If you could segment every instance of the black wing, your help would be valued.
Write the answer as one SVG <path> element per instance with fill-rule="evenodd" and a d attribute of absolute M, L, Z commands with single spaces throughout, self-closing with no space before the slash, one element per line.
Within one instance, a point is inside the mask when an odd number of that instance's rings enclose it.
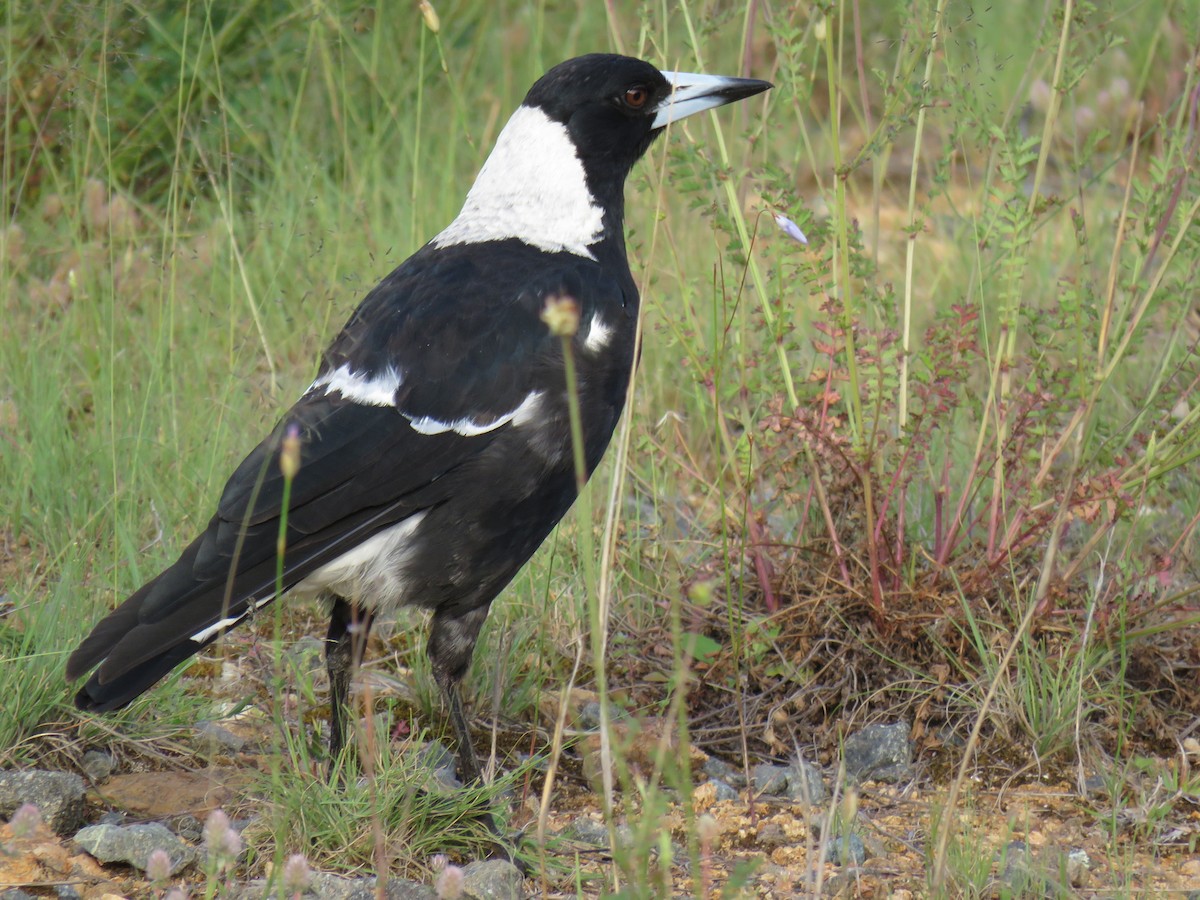
<path fill-rule="evenodd" d="M 538 318 L 548 297 L 565 293 L 579 300 L 584 327 L 598 308 L 622 308 L 630 288 L 603 276 L 598 265 L 573 257 L 547 272 L 544 256 L 531 256 L 528 269 L 509 264 L 486 274 L 463 248 L 424 249 L 372 290 L 327 352 L 315 384 L 231 475 L 209 526 L 170 567 L 140 589 L 98 625 L 68 660 L 67 675 L 72 679 L 100 666 L 76 697 L 81 707 L 100 711 L 121 707 L 254 609 L 276 597 L 278 541 L 285 482 L 278 462 L 282 438 L 292 428 L 300 439 L 300 468 L 291 487 L 281 588 L 286 590 L 376 533 L 446 499 L 445 486 L 462 480 L 446 476 L 472 463 L 509 424 L 501 424 L 534 390 L 563 386 L 561 344 Z M 379 392 L 394 385 L 390 404 Z M 521 256 L 524 245 L 507 248 Z"/>

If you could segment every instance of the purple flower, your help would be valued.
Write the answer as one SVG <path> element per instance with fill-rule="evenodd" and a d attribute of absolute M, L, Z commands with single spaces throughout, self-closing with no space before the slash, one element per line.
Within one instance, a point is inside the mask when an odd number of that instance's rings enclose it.
<path fill-rule="evenodd" d="M 241 835 L 231 824 L 229 818 L 221 809 L 213 811 L 206 821 L 204 828 L 204 841 L 209 857 L 218 867 L 223 868 L 236 860 L 243 847 Z"/>
<path fill-rule="evenodd" d="M 781 230 L 788 236 L 799 243 L 804 245 L 808 245 L 808 239 L 800 228 L 788 217 L 782 213 L 775 213 L 773 216 L 776 223 Z"/>
<path fill-rule="evenodd" d="M 169 855 L 162 847 L 152 851 L 148 857 L 145 869 L 146 876 L 152 883 L 161 884 L 170 878 L 172 871 L 172 863 Z"/>
<path fill-rule="evenodd" d="M 439 900 L 456 900 L 463 896 L 464 884 L 464 870 L 455 865 L 448 864 L 441 871 L 435 881 L 434 888 Z"/>
<path fill-rule="evenodd" d="M 21 805 L 14 813 L 10 821 L 10 825 L 13 837 L 20 839 L 32 836 L 42 821 L 40 810 L 36 805 L 27 802 Z"/>
<path fill-rule="evenodd" d="M 292 854 L 287 859 L 283 867 L 282 880 L 284 891 L 290 895 L 302 894 L 307 888 L 311 881 L 311 871 L 305 857 L 301 854 Z"/>

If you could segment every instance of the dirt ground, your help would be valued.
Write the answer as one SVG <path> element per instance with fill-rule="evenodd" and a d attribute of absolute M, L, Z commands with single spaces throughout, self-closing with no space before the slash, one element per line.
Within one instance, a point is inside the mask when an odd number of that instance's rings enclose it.
<path fill-rule="evenodd" d="M 926 896 L 933 821 L 945 804 L 945 790 L 868 783 L 857 793 L 854 833 L 861 838 L 867 854 L 861 865 L 835 865 L 818 838 L 828 810 L 740 793 L 737 800 L 716 801 L 712 784 L 698 786 L 693 797 L 697 813 L 706 815 L 699 872 L 682 860 L 658 876 L 670 879 L 676 895 L 715 895 L 741 862 L 755 863 L 744 894 L 767 898 L 811 895 L 897 898 Z M 1104 811 L 1095 801 L 1083 801 L 1069 784 L 1043 784 L 996 792 L 968 788 L 961 801 L 949 858 L 952 873 L 976 872 L 982 896 L 999 896 L 1006 883 L 1002 854 L 1018 840 L 1028 848 L 1033 871 L 1042 872 L 1039 895 L 1092 897 L 1125 896 L 1185 896 L 1200 889 L 1200 857 L 1193 848 L 1200 829 L 1200 809 L 1195 809 L 1156 843 L 1138 838 L 1148 824 L 1136 810 Z M 242 806 L 253 759 L 214 766 L 197 771 L 159 770 L 115 775 L 88 793 L 91 813 L 122 809 L 130 821 L 172 821 L 188 814 L 202 820 L 215 808 Z M 156 893 L 141 873 L 127 865 L 101 865 L 66 838 L 54 835 L 42 824 L 34 833 L 15 838 L 9 825 L 0 826 L 0 889 L 14 887 L 51 897 L 60 886 L 72 885 L 83 898 L 146 897 Z M 570 834 L 580 820 L 602 821 L 596 794 L 565 781 L 549 818 L 550 831 Z M 599 873 L 608 863 L 604 850 L 567 839 L 556 846 L 558 862 Z M 574 881 L 544 880 L 535 873 L 525 884 L 529 896 L 576 897 Z M 687 844 L 687 822 L 682 808 L 671 808 L 661 822 L 677 843 Z M 204 894 L 202 877 L 195 866 L 177 878 L 194 896 Z M 1086 866 L 1068 870 L 1067 852 L 1086 853 Z M 962 883 L 951 894 L 967 893 Z"/>

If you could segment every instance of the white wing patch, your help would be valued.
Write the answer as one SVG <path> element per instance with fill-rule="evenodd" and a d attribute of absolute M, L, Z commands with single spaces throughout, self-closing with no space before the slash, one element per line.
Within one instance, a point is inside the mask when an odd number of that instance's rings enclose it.
<path fill-rule="evenodd" d="M 491 421 L 482 422 L 466 417 L 451 421 L 441 421 L 429 416 L 409 419 L 412 428 L 419 433 L 425 435 L 433 435 L 449 432 L 453 432 L 465 437 L 479 436 L 499 428 L 511 422 L 518 426 L 532 421 L 538 411 L 543 391 L 532 391 L 517 408 Z"/>
<path fill-rule="evenodd" d="M 584 342 L 584 347 L 591 352 L 599 352 L 607 345 L 614 332 L 614 328 L 602 321 L 598 315 L 593 315 Z"/>
<path fill-rule="evenodd" d="M 584 168 L 566 128 L 536 107 L 519 107 L 501 132 L 467 197 L 460 214 L 430 243 L 439 247 L 514 238 L 547 252 L 567 252 L 594 260 L 590 247 L 603 236 L 603 210 L 588 189 Z"/>
<path fill-rule="evenodd" d="M 353 372 L 348 363 L 343 365 L 318 377 L 310 387 L 306 393 L 324 389 L 324 394 L 339 393 L 346 399 L 365 405 L 380 406 L 393 406 L 395 402 L 395 394 L 402 381 L 400 373 L 390 367 L 373 376 L 369 376 Z"/>
<path fill-rule="evenodd" d="M 223 618 L 191 636 L 190 640 L 197 643 L 203 643 L 217 633 L 226 630 L 239 623 L 253 612 L 273 599 L 273 595 L 258 601 L 250 601 L 248 608 L 240 615 Z"/>

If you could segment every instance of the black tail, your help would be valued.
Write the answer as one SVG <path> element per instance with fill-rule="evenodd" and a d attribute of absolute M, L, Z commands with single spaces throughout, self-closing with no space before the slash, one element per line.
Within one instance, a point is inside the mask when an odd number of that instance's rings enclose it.
<path fill-rule="evenodd" d="M 67 661 L 66 676 L 71 681 L 97 669 L 77 693 L 74 701 L 80 709 L 104 713 L 125 706 L 179 665 L 273 597 L 274 560 L 260 560 L 229 582 L 228 577 L 197 577 L 204 570 L 196 563 L 207 533 L 192 543 L 171 566 L 150 581 L 96 625 Z"/>

